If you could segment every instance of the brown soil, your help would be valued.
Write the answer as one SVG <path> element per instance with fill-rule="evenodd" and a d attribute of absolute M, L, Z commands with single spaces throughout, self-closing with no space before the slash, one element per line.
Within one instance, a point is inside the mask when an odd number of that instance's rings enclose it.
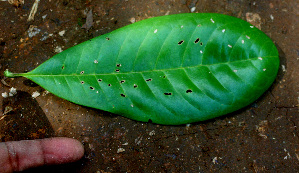
<path fill-rule="evenodd" d="M 15 3 L 11 4 L 6 1 L 0 1 L 0 72 L 1 84 L 0 93 L 9 92 L 12 86 L 17 89 L 17 94 L 7 98 L 0 97 L 1 112 L 0 121 L 0 141 L 43 138 L 54 136 L 64 136 L 78 139 L 85 145 L 85 157 L 78 162 L 65 165 L 44 167 L 32 169 L 27 172 L 175 172 L 295 172 L 299 170 L 298 108 L 299 60 L 299 41 L 298 24 L 299 6 L 297 0 L 273 1 L 246 1 L 240 0 L 232 1 L 162 0 L 158 1 L 146 0 L 92 0 L 80 1 L 58 0 L 40 1 L 33 20 L 28 21 L 29 15 L 35 0 L 26 0 L 24 4 Z M 2 76 L 5 69 L 15 72 L 25 72 L 33 69 L 54 55 L 60 50 L 64 50 L 79 43 L 129 24 L 134 21 L 139 21 L 150 17 L 189 12 L 192 7 L 196 7 L 194 12 L 213 12 L 227 14 L 249 21 L 266 33 L 276 44 L 279 50 L 281 62 L 280 69 L 277 79 L 272 86 L 263 96 L 250 106 L 226 116 L 204 122 L 195 123 L 188 126 L 163 126 L 150 123 L 141 123 L 102 111 L 80 106 L 59 98 L 23 78 L 7 79 Z M 86 17 L 92 9 L 93 24 Z M 41 95 L 32 99 L 33 92 L 37 92 Z"/>

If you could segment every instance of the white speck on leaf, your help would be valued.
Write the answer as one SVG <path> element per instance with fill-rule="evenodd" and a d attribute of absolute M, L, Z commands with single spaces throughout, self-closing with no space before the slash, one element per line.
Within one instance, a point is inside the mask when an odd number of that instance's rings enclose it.
<path fill-rule="evenodd" d="M 201 49 L 200 51 L 201 55 L 203 52 Z"/>
<path fill-rule="evenodd" d="M 263 71 L 266 71 L 266 69 L 263 69 Z"/>
<path fill-rule="evenodd" d="M 153 32 L 156 33 L 157 33 L 158 30 L 157 29 Z"/>
<path fill-rule="evenodd" d="M 232 48 L 232 45 L 228 45 L 228 47 Z"/>
<path fill-rule="evenodd" d="M 242 40 L 242 44 L 246 43 L 244 42 L 246 41 Z"/>
<path fill-rule="evenodd" d="M 222 31 L 224 34 L 225 30 L 225 29 L 223 29 Z"/>
<path fill-rule="evenodd" d="M 246 37 L 247 39 L 251 39 L 250 38 L 247 34 Z"/>
<path fill-rule="evenodd" d="M 235 72 L 237 72 L 237 70 L 232 70 Z"/>
<path fill-rule="evenodd" d="M 264 60 L 260 57 L 258 57 L 259 60 Z"/>
<path fill-rule="evenodd" d="M 96 60 L 94 60 L 94 63 L 98 63 L 98 61 Z"/>
<path fill-rule="evenodd" d="M 210 19 L 212 23 L 215 23 L 213 19 L 212 18 Z"/>

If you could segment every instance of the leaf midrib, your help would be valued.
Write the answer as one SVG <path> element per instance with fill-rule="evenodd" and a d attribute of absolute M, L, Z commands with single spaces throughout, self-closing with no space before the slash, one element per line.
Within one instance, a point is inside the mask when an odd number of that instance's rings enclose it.
<path fill-rule="evenodd" d="M 179 67 L 164 69 L 157 69 L 146 71 L 139 71 L 123 72 L 111 73 L 87 74 L 50 74 L 46 75 L 36 74 L 25 73 L 21 73 L 20 75 L 25 77 L 30 76 L 34 77 L 37 76 L 86 76 L 103 75 L 112 75 L 129 74 L 139 73 L 156 72 L 166 71 L 177 70 L 192 68 L 195 68 L 205 66 L 221 65 L 228 64 L 234 62 L 234 63 L 239 62 L 243 62 L 252 60 L 257 59 L 260 57 L 255 57 L 257 58 L 253 58 L 242 60 L 233 61 L 218 63 L 209 64 L 201 65 L 203 64 L 192 66 L 183 67 Z M 261 58 L 273 58 L 277 56 L 275 56 L 264 56 Z M 33 70 L 32 72 L 34 72 Z"/>

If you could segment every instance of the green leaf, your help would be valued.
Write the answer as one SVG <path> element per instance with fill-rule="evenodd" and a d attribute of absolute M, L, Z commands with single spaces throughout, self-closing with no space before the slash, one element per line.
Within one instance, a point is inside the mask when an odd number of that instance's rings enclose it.
<path fill-rule="evenodd" d="M 10 77 L 23 76 L 34 81 L 55 95 L 75 103 L 107 111 L 140 121 L 151 121 L 155 123 L 172 125 L 190 123 L 214 118 L 237 110 L 253 102 L 265 92 L 273 82 L 277 74 L 279 63 L 278 52 L 271 39 L 262 32 L 248 23 L 240 19 L 220 14 L 201 13 L 203 14 L 181 14 L 152 18 L 138 22 L 116 30 L 110 33 L 97 37 L 59 53 L 29 73 L 21 74 L 14 74 L 7 71 L 5 75 Z"/>

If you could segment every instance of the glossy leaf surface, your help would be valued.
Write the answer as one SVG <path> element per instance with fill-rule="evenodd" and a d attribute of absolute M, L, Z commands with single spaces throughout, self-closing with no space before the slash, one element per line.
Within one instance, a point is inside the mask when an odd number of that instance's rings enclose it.
<path fill-rule="evenodd" d="M 181 14 L 152 18 L 135 23 L 90 40 L 66 50 L 50 59 L 29 73 L 21 74 L 14 74 L 6 72 L 7 76 L 21 75 L 34 81 L 52 93 L 58 96 L 75 103 L 107 111 L 140 121 L 150 121 L 160 124 L 182 124 L 206 120 L 235 111 L 251 103 L 264 93 L 274 80 L 277 74 L 279 63 L 278 52 L 272 41 L 262 32 L 248 23 L 240 19 L 220 14 L 206 14 Z"/>

